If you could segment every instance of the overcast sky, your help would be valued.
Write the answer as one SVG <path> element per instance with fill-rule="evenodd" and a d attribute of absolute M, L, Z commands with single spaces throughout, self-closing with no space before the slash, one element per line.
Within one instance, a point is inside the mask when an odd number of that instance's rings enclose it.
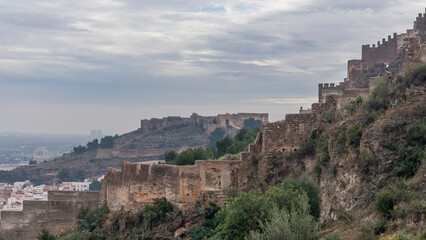
<path fill-rule="evenodd" d="M 308 107 L 317 100 L 317 85 L 321 82 L 340 82 L 346 77 L 346 60 L 360 58 L 362 44 L 372 44 L 394 32 L 400 33 L 412 27 L 417 14 L 425 10 L 424 0 L 361 0 L 353 1 L 339 0 L 225 0 L 206 1 L 186 0 L 67 0 L 22 0 L 16 1 L 0 0 L 0 132 L 61 133 L 87 134 L 93 129 L 100 129 L 108 134 L 119 134 L 137 129 L 141 119 L 174 115 L 188 116 L 194 112 L 204 115 L 215 115 L 219 113 L 254 112 L 269 112 L 271 121 L 283 119 L 286 113 L 296 113 L 300 106 Z"/>

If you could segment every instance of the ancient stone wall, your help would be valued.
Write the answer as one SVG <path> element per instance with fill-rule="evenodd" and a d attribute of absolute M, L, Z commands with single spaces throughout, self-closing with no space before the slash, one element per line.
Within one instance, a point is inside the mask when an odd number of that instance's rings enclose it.
<path fill-rule="evenodd" d="M 413 37 L 411 38 L 405 38 L 404 40 L 403 55 L 403 68 L 406 69 L 415 64 L 421 63 L 423 59 L 422 52 L 422 46 L 420 42 L 420 37 Z"/>
<path fill-rule="evenodd" d="M 424 14 L 419 13 L 417 19 L 416 17 L 416 21 L 414 23 L 414 30 L 418 33 L 422 33 L 426 32 L 426 13 L 423 13 Z M 426 10 L 424 11 L 426 12 Z"/>
<path fill-rule="evenodd" d="M 367 69 L 374 66 L 377 63 L 382 63 L 389 64 L 395 61 L 397 56 L 398 50 L 397 34 L 395 32 L 393 37 L 388 36 L 388 40 L 383 39 L 381 44 L 379 40 L 376 47 L 375 43 L 372 46 L 368 45 L 362 45 L 362 65 L 364 69 Z"/>
<path fill-rule="evenodd" d="M 207 134 L 209 134 L 219 127 L 226 129 L 228 127 L 232 127 L 236 129 L 241 129 L 244 125 L 244 120 L 251 118 L 255 120 L 259 120 L 263 122 L 268 122 L 268 113 L 254 113 L 220 114 L 216 116 L 201 116 L 195 113 L 189 118 L 173 117 L 167 117 L 160 119 L 154 118 L 150 120 L 145 119 L 141 121 L 141 130 L 146 131 L 156 129 L 160 129 L 169 127 L 187 125 L 195 125 L 203 127 L 206 131 Z"/>
<path fill-rule="evenodd" d="M 42 228 L 48 229 L 51 233 L 55 234 L 63 231 L 66 229 L 74 227 L 75 223 L 75 218 L 80 208 L 84 206 L 92 209 L 99 206 L 99 192 L 83 192 L 61 191 L 52 191 L 48 193 L 48 201 L 23 201 L 23 211 L 0 211 L 0 231 L 5 240 L 27 240 L 36 239 Z"/>
<path fill-rule="evenodd" d="M 110 209 L 115 210 L 121 209 L 132 210 L 136 210 L 142 208 L 148 203 L 152 202 L 156 198 L 165 198 L 175 204 L 179 204 L 194 203 L 198 201 L 216 200 L 218 204 L 223 204 L 226 197 L 225 193 L 236 181 L 238 168 L 240 161 L 220 161 L 196 161 L 196 164 L 192 166 L 178 166 L 161 164 L 157 165 L 123 162 L 121 170 L 110 168 L 105 178 L 101 189 L 100 196 L 101 201 L 107 204 Z"/>
<path fill-rule="evenodd" d="M 165 148 L 161 149 L 98 149 L 97 153 L 96 158 L 101 159 L 119 158 L 122 159 L 140 159 L 140 161 L 142 161 L 144 157 L 159 156 L 164 154 L 164 152 L 172 150 L 179 152 L 183 150 L 184 148 L 180 149 L 172 148 Z"/>
<path fill-rule="evenodd" d="M 329 95 L 341 95 L 342 93 L 344 83 L 339 84 L 341 85 L 336 85 L 333 83 L 328 83 L 322 84 L 322 83 L 318 85 L 318 102 L 321 103 L 325 103 L 326 101 L 326 97 Z"/>

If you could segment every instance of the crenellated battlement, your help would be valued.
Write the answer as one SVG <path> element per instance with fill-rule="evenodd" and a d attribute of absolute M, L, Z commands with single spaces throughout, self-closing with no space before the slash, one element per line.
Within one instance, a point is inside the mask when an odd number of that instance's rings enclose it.
<path fill-rule="evenodd" d="M 381 49 L 379 48 L 387 46 L 393 44 L 394 44 L 395 40 L 396 42 L 398 38 L 398 34 L 396 33 L 394 33 L 393 36 L 389 35 L 388 36 L 387 40 L 384 38 L 383 37 L 381 42 L 379 41 L 378 40 L 377 45 L 375 44 L 369 45 L 371 44 L 362 45 L 362 49 L 364 50 L 375 49 Z"/>
<path fill-rule="evenodd" d="M 420 33 L 424 33 L 426 30 L 426 10 L 425 8 L 425 13 L 419 13 L 418 16 L 414 22 L 414 26 L 413 28 L 416 32 Z"/>

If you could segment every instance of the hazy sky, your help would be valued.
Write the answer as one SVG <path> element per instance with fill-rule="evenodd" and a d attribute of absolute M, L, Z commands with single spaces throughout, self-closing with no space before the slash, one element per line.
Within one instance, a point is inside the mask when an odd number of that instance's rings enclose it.
<path fill-rule="evenodd" d="M 340 82 L 346 77 L 346 60 L 360 58 L 362 44 L 374 43 L 394 32 L 400 33 L 412 27 L 417 14 L 425 10 L 424 0 L 361 0 L 353 1 L 339 0 L 225 0 L 206 1 L 168 0 L 67 0 L 22 0 L 16 1 L 0 0 L 0 132 L 61 133 L 88 134 L 91 129 L 102 129 L 106 134 L 124 133 L 138 128 L 140 119 L 173 115 L 189 116 L 193 111 L 203 115 L 215 115 L 219 113 L 254 112 L 268 112 L 272 121 L 283 119 L 286 113 L 297 112 L 300 106 L 307 107 L 317 100 L 317 84 L 321 82 Z"/>

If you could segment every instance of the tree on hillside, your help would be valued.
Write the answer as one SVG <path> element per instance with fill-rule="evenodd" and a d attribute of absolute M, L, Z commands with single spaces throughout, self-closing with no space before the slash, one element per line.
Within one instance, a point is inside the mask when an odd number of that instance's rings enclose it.
<path fill-rule="evenodd" d="M 70 170 L 67 168 L 63 168 L 63 170 L 62 168 L 58 174 L 58 178 L 59 178 L 61 182 L 67 182 L 72 181 L 71 176 Z"/>
<path fill-rule="evenodd" d="M 91 151 L 89 150 L 94 150 L 98 149 L 99 144 L 98 139 L 94 139 L 93 141 L 87 143 L 87 145 L 86 145 L 88 150 Z"/>
<path fill-rule="evenodd" d="M 73 179 L 77 181 L 84 181 L 85 177 L 85 171 L 81 169 L 78 169 L 74 174 L 74 175 Z"/>
<path fill-rule="evenodd" d="M 218 140 L 222 139 L 225 135 L 225 131 L 221 128 L 217 127 L 219 128 L 217 128 L 212 132 L 208 138 L 210 142 L 210 144 L 208 145 L 214 146 Z"/>
<path fill-rule="evenodd" d="M 244 128 L 248 129 L 250 131 L 257 127 L 261 126 L 262 125 L 262 121 L 253 119 L 254 118 L 250 118 L 245 120 L 244 121 Z"/>
<path fill-rule="evenodd" d="M 113 148 L 114 141 L 114 137 L 110 136 L 105 136 L 105 137 L 101 139 L 99 146 L 101 148 Z"/>
<path fill-rule="evenodd" d="M 222 139 L 217 141 L 216 143 L 217 151 L 218 149 L 218 154 L 221 156 L 225 154 L 228 147 L 232 145 L 234 142 L 234 140 L 228 136 L 226 136 L 226 137 Z"/>
<path fill-rule="evenodd" d="M 98 191 L 100 190 L 102 185 L 102 181 L 94 180 L 89 186 L 89 190 L 92 191 Z"/>
<path fill-rule="evenodd" d="M 76 153 L 80 154 L 86 152 L 87 150 L 88 149 L 84 146 L 80 145 L 78 146 L 73 148 L 73 152 Z"/>

